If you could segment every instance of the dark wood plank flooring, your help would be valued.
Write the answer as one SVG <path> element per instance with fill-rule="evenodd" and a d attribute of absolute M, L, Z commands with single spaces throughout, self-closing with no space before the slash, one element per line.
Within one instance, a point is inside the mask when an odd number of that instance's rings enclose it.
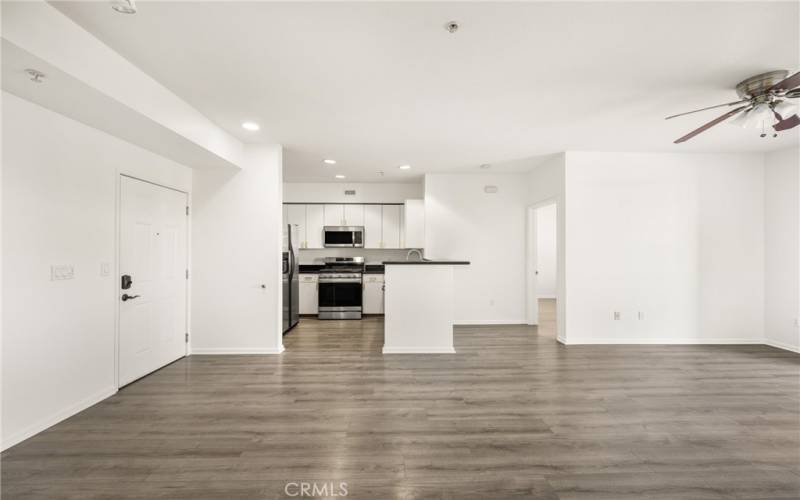
<path fill-rule="evenodd" d="M 713 499 L 786 500 L 800 498 L 800 355 L 761 346 L 561 346 L 553 340 L 552 303 L 546 303 L 541 330 L 525 326 L 459 327 L 456 331 L 456 355 L 381 355 L 382 319 L 321 322 L 308 317 L 284 339 L 287 350 L 282 356 L 192 356 L 173 364 L 129 386 L 107 400 L 2 453 L 2 499 L 281 499 L 287 481 L 347 482 L 348 498 L 527 498 L 572 500 Z"/>

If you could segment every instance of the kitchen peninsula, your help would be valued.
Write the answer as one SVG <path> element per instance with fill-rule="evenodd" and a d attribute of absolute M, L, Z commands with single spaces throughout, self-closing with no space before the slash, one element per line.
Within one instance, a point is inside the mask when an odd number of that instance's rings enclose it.
<path fill-rule="evenodd" d="M 454 265 L 469 265 L 468 261 L 433 260 L 425 259 L 420 261 L 384 261 L 385 271 L 384 354 L 407 353 L 455 353 L 453 342 L 454 305 Z"/>

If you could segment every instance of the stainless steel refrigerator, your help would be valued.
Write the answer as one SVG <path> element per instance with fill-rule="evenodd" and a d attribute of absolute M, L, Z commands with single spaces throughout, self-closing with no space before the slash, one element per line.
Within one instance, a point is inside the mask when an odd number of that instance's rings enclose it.
<path fill-rule="evenodd" d="M 289 223 L 284 229 L 282 261 L 283 278 L 282 282 L 283 304 L 283 334 L 285 334 L 297 324 L 299 320 L 299 266 L 297 248 L 297 228 Z"/>

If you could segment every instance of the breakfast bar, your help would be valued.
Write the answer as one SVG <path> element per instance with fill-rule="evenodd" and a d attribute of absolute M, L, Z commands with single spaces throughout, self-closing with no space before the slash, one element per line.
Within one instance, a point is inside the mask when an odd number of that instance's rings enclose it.
<path fill-rule="evenodd" d="M 424 259 L 420 261 L 384 261 L 385 271 L 384 354 L 417 353 L 455 353 L 453 341 L 454 306 L 454 266 L 469 265 L 469 261 L 456 261 Z"/>

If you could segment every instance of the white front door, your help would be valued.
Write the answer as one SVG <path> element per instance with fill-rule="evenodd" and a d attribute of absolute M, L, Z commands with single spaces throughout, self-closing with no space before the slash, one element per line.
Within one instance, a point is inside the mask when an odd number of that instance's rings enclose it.
<path fill-rule="evenodd" d="M 186 354 L 187 252 L 187 194 L 122 175 L 120 194 L 120 254 L 118 292 L 120 303 L 119 326 L 119 386 L 125 385 L 181 357 Z M 128 276 L 130 284 L 124 289 Z"/>

